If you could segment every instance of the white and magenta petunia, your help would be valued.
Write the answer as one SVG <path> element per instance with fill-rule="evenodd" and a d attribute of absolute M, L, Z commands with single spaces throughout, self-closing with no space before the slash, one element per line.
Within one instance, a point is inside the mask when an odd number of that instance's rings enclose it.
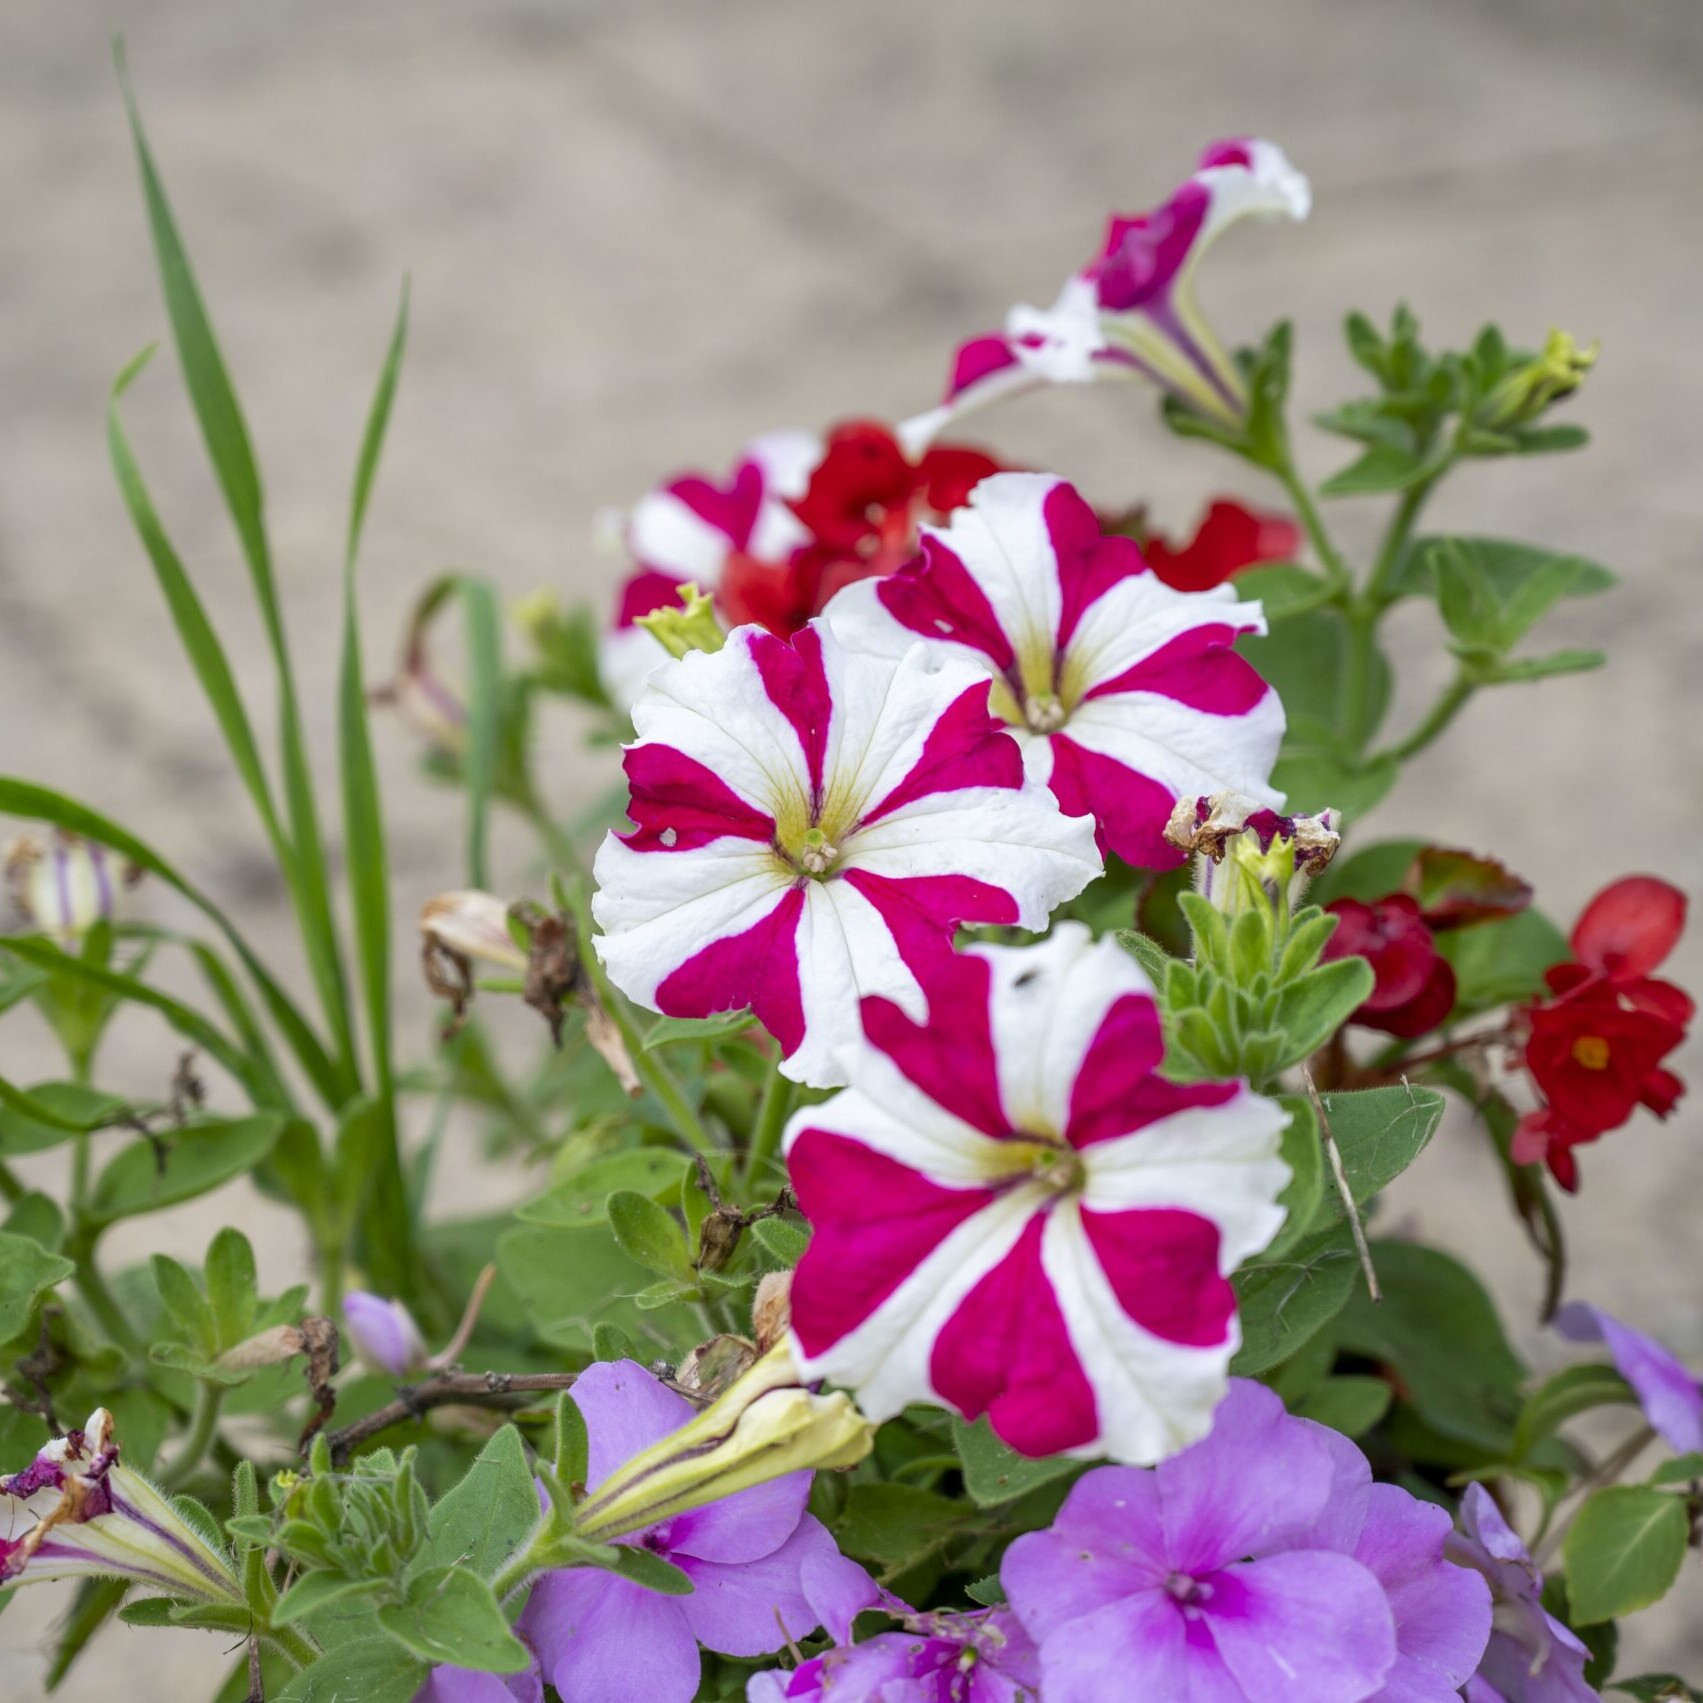
<path fill-rule="evenodd" d="M 731 625 L 759 618 L 747 608 L 748 594 L 782 573 L 794 553 L 811 535 L 789 504 L 804 496 L 824 448 L 815 433 L 780 429 L 748 444 L 725 483 L 695 473 L 674 478 L 638 501 L 626 519 L 624 542 L 636 565 L 620 590 L 613 624 L 601 641 L 599 662 L 606 689 L 621 707 L 631 707 L 650 671 L 668 654 L 637 622 L 638 617 L 674 603 L 683 584 L 694 583 L 716 597 Z"/>
<path fill-rule="evenodd" d="M 926 1024 L 882 997 L 862 1002 L 867 1043 L 848 1057 L 849 1089 L 795 1115 L 785 1135 L 793 1186 L 815 1232 L 791 1286 L 792 1326 L 803 1371 L 845 1384 L 871 1419 L 885 1419 L 913 1400 L 942 1404 L 972 1418 L 987 1413 L 995 1432 L 1024 1454 L 1073 1453 L 1150 1464 L 1205 1434 L 1240 1339 L 1228 1273 L 1271 1240 L 1284 1219 L 1276 1200 L 1290 1173 L 1277 1153 L 1285 1113 L 1238 1082 L 1177 1086 L 1156 1075 L 1164 1045 L 1149 982 L 1128 955 L 1074 923 L 1059 923 L 1047 941 L 1023 948 L 973 946 L 932 972 Z"/>
<path fill-rule="evenodd" d="M 1176 866 L 1182 855 L 1164 836 L 1178 798 L 1235 791 L 1257 806 L 1279 807 L 1283 797 L 1266 784 L 1286 727 L 1281 701 L 1233 646 L 1240 636 L 1265 632 L 1262 610 L 1225 586 L 1197 594 L 1174 591 L 1149 570 L 1133 540 L 1104 534 L 1091 508 L 1070 484 L 1046 474 L 1003 473 L 982 480 L 946 529 L 924 528 L 921 555 L 894 576 L 850 586 L 831 602 L 824 619 L 850 648 L 896 657 L 919 640 L 978 667 L 993 680 L 990 702 L 1022 745 L 1028 775 L 1050 786 L 1066 813 L 1094 816 L 1102 846 L 1133 864 L 1156 869 Z"/>
<path fill-rule="evenodd" d="M 1255 138 L 1215 142 L 1202 154 L 1198 168 L 1161 207 L 1142 215 L 1111 217 L 1102 251 L 1068 280 L 1052 308 L 1013 307 L 1002 331 L 976 336 L 958 347 L 941 406 L 908 422 L 900 434 L 909 447 L 928 442 L 953 418 L 969 409 L 1042 383 L 1086 382 L 1105 377 L 1139 378 L 1157 383 L 1197 411 L 1233 428 L 1243 422 L 1247 406 L 1246 383 L 1194 300 L 1193 273 L 1201 255 L 1222 231 L 1245 216 L 1303 221 L 1311 210 L 1311 187 L 1275 144 Z"/>
<path fill-rule="evenodd" d="M 959 924 L 1003 924 L 1035 929 L 1101 871 L 1091 820 L 1063 815 L 1049 791 L 1025 779 L 1020 749 L 989 712 L 986 671 L 920 642 L 894 660 L 852 653 L 814 622 L 790 644 L 751 626 L 736 630 L 719 653 L 694 652 L 657 670 L 633 712 L 639 739 L 625 753 L 633 831 L 608 836 L 595 860 L 597 949 L 617 987 L 648 1008 L 686 1018 L 749 1007 L 781 1044 L 790 1078 L 822 1087 L 843 1081 L 837 1051 L 859 1040 L 858 998 L 878 994 L 920 1022 L 928 1008 L 917 973 L 946 951 Z"/>

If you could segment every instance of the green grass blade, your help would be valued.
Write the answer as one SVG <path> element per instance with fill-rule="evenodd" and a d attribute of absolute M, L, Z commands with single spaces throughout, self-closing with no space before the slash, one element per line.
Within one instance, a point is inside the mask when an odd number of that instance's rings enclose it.
<path fill-rule="evenodd" d="M 368 720 L 356 584 L 358 554 L 370 492 L 384 442 L 406 342 L 409 292 L 404 284 L 396 321 L 367 419 L 354 478 L 344 566 L 344 628 L 339 690 L 339 728 L 343 805 L 349 888 L 363 992 L 374 1086 L 374 1115 L 378 1120 L 376 1168 L 363 1221 L 364 1260 L 374 1282 L 385 1292 L 406 1298 L 415 1288 L 413 1240 L 397 1135 L 391 1045 L 390 893 L 382 806 Z"/>
<path fill-rule="evenodd" d="M 290 885 L 310 966 L 340 1060 L 349 1075 L 358 1076 L 345 974 L 330 902 L 323 847 L 286 636 L 264 524 L 264 495 L 246 425 L 144 132 L 119 46 L 114 56 L 135 149 L 166 308 L 190 400 L 220 489 L 241 543 L 277 669 L 284 797 L 293 851 Z"/>
<path fill-rule="evenodd" d="M 1 949 L 32 965 L 158 1011 L 181 1034 L 201 1048 L 244 1086 L 257 1106 L 267 1104 L 265 1077 L 252 1059 L 203 1014 L 130 975 L 110 970 L 68 953 L 39 937 L 15 936 L 0 940 Z"/>
<path fill-rule="evenodd" d="M 488 582 L 461 575 L 457 582 L 464 604 L 469 679 L 468 702 L 468 741 L 465 770 L 468 799 L 468 881 L 476 889 L 488 889 L 488 821 L 496 782 L 502 732 L 502 700 L 501 622 L 495 590 Z"/>
<path fill-rule="evenodd" d="M 0 776 L 0 812 L 31 821 L 45 822 L 100 842 L 166 883 L 196 906 L 224 935 L 246 969 L 295 1058 L 329 1108 L 336 1109 L 355 1092 L 354 1084 L 337 1066 L 304 1017 L 285 994 L 223 911 L 153 849 L 102 814 L 56 791 L 15 777 Z"/>
<path fill-rule="evenodd" d="M 109 451 L 122 495 L 154 570 L 175 626 L 272 845 L 278 863 L 287 875 L 294 856 L 281 826 L 251 724 L 225 652 L 200 599 L 158 517 L 122 426 L 117 403 L 154 354 L 153 345 L 134 358 L 121 372 L 111 388 L 107 417 Z"/>

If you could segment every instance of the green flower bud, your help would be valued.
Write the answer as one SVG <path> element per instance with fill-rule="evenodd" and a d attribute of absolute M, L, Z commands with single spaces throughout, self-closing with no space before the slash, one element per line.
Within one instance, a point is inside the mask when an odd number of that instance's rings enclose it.
<path fill-rule="evenodd" d="M 1598 356 L 1598 343 L 1583 347 L 1568 333 L 1552 328 L 1540 355 L 1506 375 L 1492 390 L 1481 410 L 1481 423 L 1495 430 L 1530 423 L 1579 388 Z"/>
<path fill-rule="evenodd" d="M 680 591 L 681 606 L 663 608 L 638 617 L 636 623 L 652 634 L 674 658 L 681 658 L 694 649 L 714 653 L 723 647 L 725 636 L 715 614 L 713 599 L 701 592 L 696 583 L 687 583 Z"/>

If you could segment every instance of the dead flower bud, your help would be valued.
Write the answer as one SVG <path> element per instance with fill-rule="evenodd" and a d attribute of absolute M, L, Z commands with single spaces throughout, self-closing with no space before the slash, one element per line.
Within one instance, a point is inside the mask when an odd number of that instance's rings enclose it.
<path fill-rule="evenodd" d="M 766 1273 L 759 1282 L 753 1300 L 752 1317 L 758 1350 L 764 1353 L 784 1339 L 791 1327 L 791 1311 L 790 1294 L 793 1273 L 788 1271 Z"/>
<path fill-rule="evenodd" d="M 692 1349 L 680 1363 L 676 1371 L 674 1381 L 681 1389 L 708 1399 L 716 1398 L 757 1361 L 758 1349 L 747 1339 L 731 1334 L 720 1334 Z"/>

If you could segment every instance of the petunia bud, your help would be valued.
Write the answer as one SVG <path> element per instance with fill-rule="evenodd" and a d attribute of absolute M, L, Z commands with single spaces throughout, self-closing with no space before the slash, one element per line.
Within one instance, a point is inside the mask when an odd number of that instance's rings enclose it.
<path fill-rule="evenodd" d="M 421 739 L 431 754 L 457 762 L 466 751 L 468 738 L 468 712 L 460 695 L 434 668 L 426 641 L 430 627 L 448 594 L 442 581 L 419 603 L 406 634 L 400 666 L 391 680 L 369 691 L 369 701 L 395 709 L 400 720 Z"/>
<path fill-rule="evenodd" d="M 680 606 L 664 606 L 637 618 L 636 624 L 647 631 L 675 658 L 682 658 L 690 651 L 717 652 L 725 645 L 725 635 L 716 617 L 714 599 L 702 593 L 696 583 L 688 583 L 679 589 Z"/>
<path fill-rule="evenodd" d="M 47 1444 L 24 1471 L 0 1479 L 0 1584 L 19 1584 L 95 1574 L 142 1583 L 174 1597 L 242 1604 L 245 1596 L 226 1556 L 144 1479 L 121 1465 L 111 1412 L 98 1408 L 85 1426 Z"/>
<path fill-rule="evenodd" d="M 583 1540 L 607 1542 L 794 1471 L 850 1467 L 865 1458 L 873 1445 L 874 1427 L 843 1391 L 824 1395 L 804 1386 L 787 1344 L 772 1349 L 703 1412 L 620 1467 L 574 1510 L 574 1533 Z"/>
<path fill-rule="evenodd" d="M 0 858 L 15 907 L 27 921 L 70 946 L 100 920 L 113 918 L 119 889 L 132 887 L 142 878 L 139 867 L 121 860 L 103 844 L 58 829 L 50 836 L 29 834 L 16 837 L 0 849 Z"/>
<path fill-rule="evenodd" d="M 428 1358 L 427 1344 L 408 1310 L 400 1301 L 354 1290 L 344 1298 L 344 1318 L 347 1336 L 358 1355 L 374 1372 L 399 1380 L 423 1368 Z"/>
<path fill-rule="evenodd" d="M 1328 809 L 1315 816 L 1283 816 L 1236 793 L 1179 800 L 1164 833 L 1168 843 L 1196 856 L 1196 888 L 1220 909 L 1234 914 L 1253 906 L 1290 908 L 1300 899 L 1308 881 L 1330 863 L 1340 843 L 1337 812 Z"/>
<path fill-rule="evenodd" d="M 1598 357 L 1598 344 L 1583 347 L 1568 333 L 1552 328 L 1541 353 L 1500 380 L 1486 400 L 1481 415 L 1482 423 L 1493 430 L 1531 424 L 1556 403 L 1576 392 Z"/>
<path fill-rule="evenodd" d="M 508 921 L 509 907 L 497 896 L 473 889 L 445 893 L 427 901 L 420 911 L 419 927 L 425 949 L 446 952 L 460 959 L 488 963 L 511 970 L 524 971 L 528 955 L 509 932 Z"/>

